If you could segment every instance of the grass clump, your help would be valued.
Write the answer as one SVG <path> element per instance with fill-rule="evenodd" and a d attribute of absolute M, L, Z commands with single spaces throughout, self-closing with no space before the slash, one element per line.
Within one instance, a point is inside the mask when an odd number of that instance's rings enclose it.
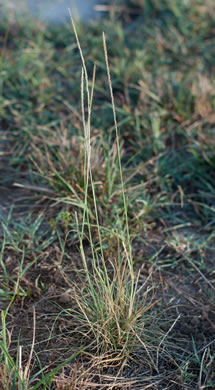
<path fill-rule="evenodd" d="M 145 344 L 147 339 L 150 345 L 150 325 L 152 318 L 147 312 L 153 307 L 153 303 L 147 303 L 147 294 L 142 286 L 142 292 L 137 290 L 137 286 L 133 287 L 128 275 L 123 275 L 122 270 L 113 270 L 119 274 L 113 275 L 113 280 L 108 281 L 108 287 L 105 282 L 105 276 L 100 267 L 93 276 L 91 274 L 90 289 L 88 286 L 75 292 L 75 299 L 78 306 L 79 314 L 75 311 L 74 316 L 79 322 L 79 328 L 83 337 L 87 340 L 94 340 L 90 345 L 91 349 L 94 353 L 108 354 L 111 362 L 111 354 L 115 360 L 117 358 L 128 358 L 135 350 L 139 348 L 139 343 L 142 338 Z"/>
<path fill-rule="evenodd" d="M 117 355 L 127 358 L 134 348 L 134 345 L 141 340 L 140 330 L 142 327 L 144 313 L 148 311 L 154 304 L 150 304 L 146 305 L 146 297 L 141 299 L 140 290 L 138 295 L 138 280 L 135 280 L 133 265 L 132 251 L 129 231 L 127 205 L 125 194 L 120 155 L 120 145 L 110 73 L 105 36 L 103 35 L 104 48 L 109 86 L 112 103 L 114 122 L 116 134 L 116 141 L 117 153 L 120 175 L 122 199 L 124 207 L 122 217 L 126 226 L 125 231 L 117 234 L 118 243 L 117 254 L 115 261 L 110 263 L 112 270 L 109 270 L 104 254 L 101 229 L 98 214 L 97 200 L 95 190 L 95 186 L 92 172 L 91 163 L 90 123 L 93 97 L 94 83 L 94 78 L 90 94 L 88 76 L 83 55 L 73 20 L 72 21 L 81 57 L 83 69 L 82 76 L 82 89 L 81 87 L 83 125 L 85 132 L 85 206 L 81 232 L 80 233 L 80 247 L 83 264 L 88 284 L 85 288 L 75 292 L 75 298 L 79 311 L 78 319 L 80 322 L 80 327 L 84 329 L 88 339 L 92 338 L 95 347 L 91 343 L 91 348 L 95 348 L 97 353 L 108 353 L 110 361 L 113 352 L 115 360 Z M 98 231 L 99 247 L 95 250 L 94 244 L 92 240 L 90 218 L 88 207 L 88 198 L 89 182 L 92 190 L 97 231 Z M 89 230 L 90 244 L 92 252 L 92 275 L 89 269 L 84 251 L 83 242 L 85 222 L 85 218 Z M 86 86 L 87 102 L 87 121 L 85 121 L 84 98 L 84 86 Z M 121 247 L 124 248 L 123 253 Z"/>

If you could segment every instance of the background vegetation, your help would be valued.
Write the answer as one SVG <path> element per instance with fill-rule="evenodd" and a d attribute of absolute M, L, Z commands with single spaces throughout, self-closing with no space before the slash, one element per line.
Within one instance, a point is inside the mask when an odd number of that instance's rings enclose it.
<path fill-rule="evenodd" d="M 1 220 L 0 291 L 1 324 L 0 331 L 0 389 L 213 389 L 215 385 L 215 301 L 214 297 L 215 149 L 215 107 L 214 48 L 215 6 L 212 0 L 134 0 L 116 2 L 114 6 L 106 6 L 105 19 L 86 25 L 45 26 L 25 16 L 10 22 L 7 16 L 0 21 L 0 131 L 1 143 L 0 216 Z"/>

